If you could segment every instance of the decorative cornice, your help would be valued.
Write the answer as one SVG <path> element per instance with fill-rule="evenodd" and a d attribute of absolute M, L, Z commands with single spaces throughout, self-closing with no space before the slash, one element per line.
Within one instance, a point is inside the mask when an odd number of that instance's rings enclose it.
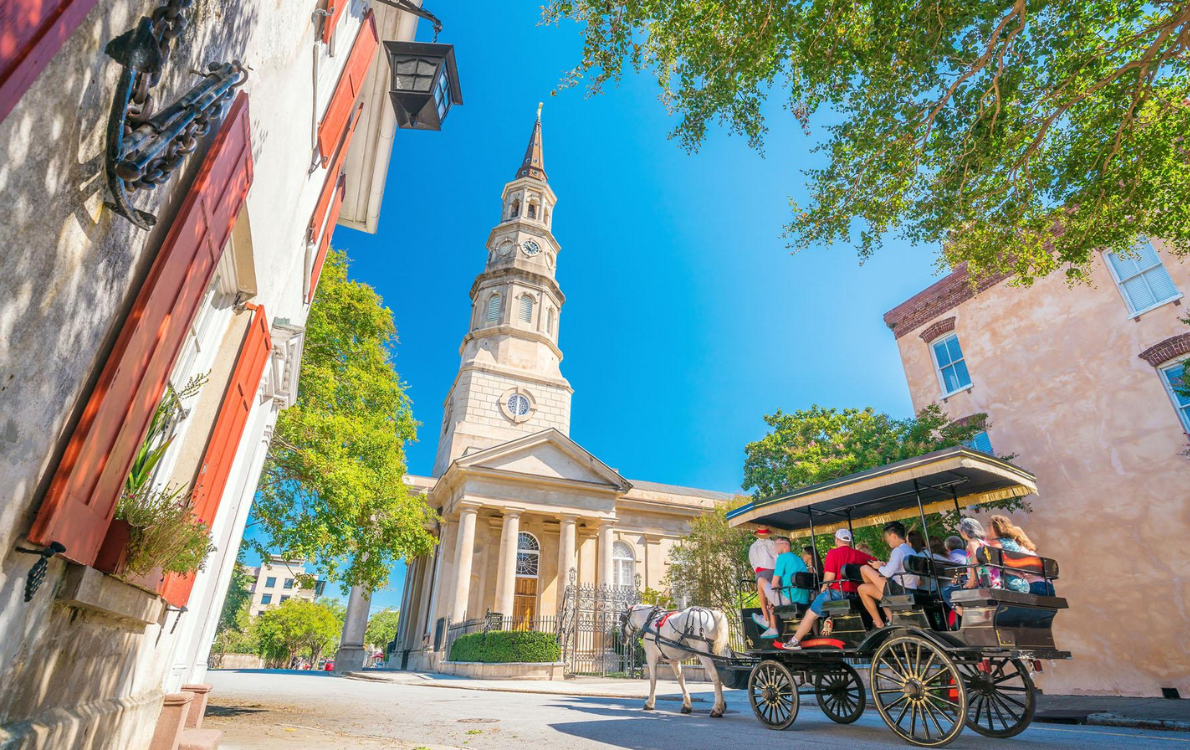
<path fill-rule="evenodd" d="M 932 341 L 942 335 L 951 332 L 955 330 L 956 317 L 954 316 L 937 321 L 923 330 L 920 335 L 921 339 L 927 343 Z"/>
<path fill-rule="evenodd" d="M 897 339 L 905 335 L 1010 277 L 1008 273 L 985 277 L 972 284 L 967 268 L 967 263 L 958 266 L 948 275 L 894 308 L 882 317 Z"/>
<path fill-rule="evenodd" d="M 519 279 L 531 281 L 541 285 L 557 298 L 559 307 L 565 304 L 566 299 L 555 279 L 543 274 L 524 268 L 510 266 L 495 270 L 485 271 L 477 276 L 469 292 L 470 299 L 474 301 L 485 282 L 496 281 L 509 277 L 518 277 Z"/>
<path fill-rule="evenodd" d="M 1147 349 L 1138 355 L 1152 366 L 1157 367 L 1177 357 L 1190 353 L 1190 332 L 1170 337 Z"/>
<path fill-rule="evenodd" d="M 551 338 L 536 331 L 521 328 L 508 324 L 479 328 L 466 333 L 460 345 L 459 354 L 462 355 L 468 343 L 474 339 L 485 338 L 497 335 L 508 335 L 518 338 L 531 340 L 547 346 L 560 362 L 563 358 L 563 353 L 557 345 Z"/>

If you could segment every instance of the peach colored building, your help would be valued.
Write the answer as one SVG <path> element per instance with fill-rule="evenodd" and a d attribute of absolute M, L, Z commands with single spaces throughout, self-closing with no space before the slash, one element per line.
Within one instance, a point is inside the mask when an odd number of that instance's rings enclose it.
<path fill-rule="evenodd" d="M 938 401 L 953 419 L 987 412 L 991 424 L 976 446 L 1000 455 L 1016 454 L 1015 462 L 1037 474 L 1039 495 L 1031 498 L 1032 512 L 1017 519 L 1046 555 L 1060 561 L 1062 572 L 1057 593 L 1069 599 L 1070 610 L 1059 614 L 1055 626 L 1060 646 L 1073 652 L 1073 661 L 1047 664 L 1039 685 L 1049 693 L 1159 696 L 1166 687 L 1190 697 L 1190 652 L 1185 643 L 1190 613 L 1190 459 L 1186 456 L 1190 404 L 1170 388 L 1190 354 L 1190 327 L 1180 320 L 1189 314 L 1181 296 L 1190 288 L 1190 266 L 1169 255 L 1160 241 L 1142 241 L 1137 259 L 1102 254 L 1095 259 L 1090 285 L 1069 287 L 1059 273 L 1037 281 L 1031 288 L 1016 288 L 997 277 L 972 288 L 963 266 L 883 316 L 898 342 L 915 410 Z"/>

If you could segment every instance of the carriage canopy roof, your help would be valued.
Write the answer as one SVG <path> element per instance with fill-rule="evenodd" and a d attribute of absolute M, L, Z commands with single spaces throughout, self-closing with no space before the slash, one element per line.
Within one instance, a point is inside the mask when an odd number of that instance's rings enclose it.
<path fill-rule="evenodd" d="M 729 524 L 734 527 L 766 526 L 797 536 L 809 535 L 812 524 L 815 533 L 828 533 L 842 527 L 877 525 L 918 515 L 916 493 L 920 493 L 926 514 L 1017 497 L 1036 493 L 1036 479 L 1032 474 L 995 457 L 963 446 L 956 446 L 798 489 L 792 492 L 751 502 L 728 513 Z"/>

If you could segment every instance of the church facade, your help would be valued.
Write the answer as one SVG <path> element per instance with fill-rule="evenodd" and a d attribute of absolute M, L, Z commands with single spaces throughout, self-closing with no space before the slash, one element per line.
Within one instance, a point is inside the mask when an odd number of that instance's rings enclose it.
<path fill-rule="evenodd" d="M 498 612 L 516 621 L 557 613 L 572 569 L 578 582 L 614 586 L 637 585 L 661 591 L 671 549 L 688 530 L 690 521 L 731 494 L 626 479 L 570 437 L 570 409 L 573 390 L 562 373 L 559 341 L 565 297 L 556 278 L 561 248 L 551 231 L 556 201 L 544 170 L 540 108 L 521 167 L 503 189 L 501 218 L 488 236 L 486 264 L 470 289 L 471 321 L 461 346 L 461 363 L 444 405 L 444 419 L 432 477 L 407 476 L 406 481 L 440 514 L 436 551 L 408 564 L 393 666 L 430 670 L 446 656 L 440 650 L 446 625 Z"/>

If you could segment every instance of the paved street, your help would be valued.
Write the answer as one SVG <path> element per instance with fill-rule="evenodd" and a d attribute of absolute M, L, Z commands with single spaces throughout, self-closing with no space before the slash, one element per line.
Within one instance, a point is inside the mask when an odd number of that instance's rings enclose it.
<path fill-rule="evenodd" d="M 659 692 L 658 712 L 641 712 L 639 699 L 493 692 L 349 680 L 322 673 L 211 672 L 208 679 L 215 687 L 206 726 L 224 730 L 224 750 L 278 750 L 284 748 L 372 748 L 497 750 L 528 747 L 567 750 L 618 747 L 642 750 L 678 748 L 685 750 L 770 747 L 773 742 L 802 742 L 825 748 L 909 747 L 893 737 L 874 712 L 849 727 L 833 724 L 806 701 L 794 727 L 780 734 L 764 729 L 751 714 L 743 691 L 728 691 L 728 715 L 721 719 L 709 719 L 710 697 L 699 692 L 694 715 L 681 716 L 672 683 Z M 1190 750 L 1190 733 L 1036 724 L 1018 738 L 1005 742 L 1004 748 L 1063 748 L 1071 750 L 1167 748 Z M 991 742 L 967 731 L 952 748 L 985 748 Z"/>

